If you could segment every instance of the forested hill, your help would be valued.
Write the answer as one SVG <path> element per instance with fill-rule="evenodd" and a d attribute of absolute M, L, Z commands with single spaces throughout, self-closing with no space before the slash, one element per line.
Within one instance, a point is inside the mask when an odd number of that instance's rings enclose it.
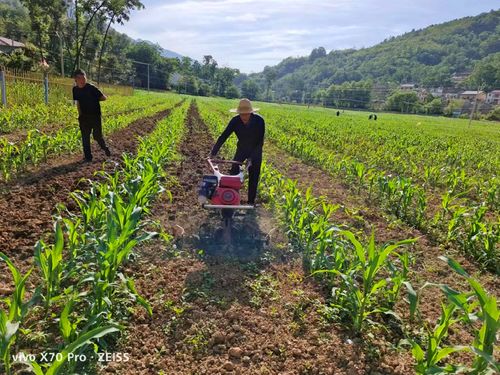
<path fill-rule="evenodd" d="M 403 35 L 389 38 L 372 47 L 360 49 L 334 50 L 328 53 L 322 47 L 314 49 L 309 56 L 296 58 L 289 57 L 273 67 L 268 67 L 262 72 L 251 76 L 264 88 L 269 81 L 273 82 L 273 89 L 277 95 L 286 96 L 295 91 L 313 91 L 318 88 L 351 81 L 371 80 L 385 84 L 390 83 L 414 83 L 426 86 L 446 86 L 452 84 L 453 73 L 471 72 L 477 62 L 486 59 L 499 59 L 500 45 L 500 9 L 472 17 L 468 17 L 437 25 L 433 25 L 420 30 L 413 30 Z"/>

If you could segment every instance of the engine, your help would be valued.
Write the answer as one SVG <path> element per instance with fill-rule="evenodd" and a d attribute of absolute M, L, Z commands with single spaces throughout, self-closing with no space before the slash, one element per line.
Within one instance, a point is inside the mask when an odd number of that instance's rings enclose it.
<path fill-rule="evenodd" d="M 240 205 L 240 195 L 239 191 L 242 186 L 242 182 L 240 176 L 221 176 L 219 182 L 216 175 L 208 175 L 203 177 L 199 192 L 199 202 L 203 204 L 210 200 L 212 204 L 221 205 Z"/>

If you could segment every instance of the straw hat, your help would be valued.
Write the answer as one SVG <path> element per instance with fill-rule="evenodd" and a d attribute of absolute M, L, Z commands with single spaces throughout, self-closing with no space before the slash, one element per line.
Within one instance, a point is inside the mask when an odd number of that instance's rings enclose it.
<path fill-rule="evenodd" d="M 252 105 L 251 101 L 248 99 L 244 98 L 242 99 L 241 99 L 237 108 L 233 109 L 230 110 L 230 112 L 241 114 L 246 114 L 255 112 L 259 110 L 259 108 L 253 108 Z"/>

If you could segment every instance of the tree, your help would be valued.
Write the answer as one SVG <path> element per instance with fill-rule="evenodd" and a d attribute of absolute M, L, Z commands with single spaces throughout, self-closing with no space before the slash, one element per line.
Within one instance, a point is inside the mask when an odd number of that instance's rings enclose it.
<path fill-rule="evenodd" d="M 386 108 L 391 111 L 397 111 L 409 113 L 412 112 L 416 112 L 418 104 L 418 97 L 415 92 L 395 91 L 392 95 L 388 97 L 386 104 Z"/>
<path fill-rule="evenodd" d="M 448 116 L 452 116 L 455 112 L 460 112 L 464 105 L 464 100 L 460 99 L 452 99 L 444 109 L 443 111 L 444 115 Z"/>
<path fill-rule="evenodd" d="M 241 88 L 242 96 L 251 100 L 255 100 L 256 99 L 259 92 L 259 86 L 254 80 L 250 79 L 245 81 L 244 81 Z"/>
<path fill-rule="evenodd" d="M 237 87 L 233 84 L 226 89 L 225 93 L 225 97 L 229 99 L 233 99 L 238 98 L 240 97 L 240 93 Z"/>
<path fill-rule="evenodd" d="M 203 58 L 202 74 L 202 78 L 206 79 L 213 83 L 215 76 L 215 72 L 218 64 L 217 63 L 214 58 L 210 55 L 205 55 Z"/>
<path fill-rule="evenodd" d="M 424 106 L 426 113 L 431 114 L 442 114 L 443 112 L 443 103 L 441 98 L 434 98 L 428 103 Z"/>
<path fill-rule="evenodd" d="M 199 91 L 198 81 L 197 80 L 194 76 L 190 75 L 184 75 L 180 80 L 178 86 L 178 92 L 181 93 L 192 95 L 198 95 Z"/>
<path fill-rule="evenodd" d="M 313 49 L 310 55 L 309 56 L 309 61 L 311 61 L 311 62 L 319 58 L 325 57 L 326 55 L 326 51 L 324 47 L 320 47 Z"/>
<path fill-rule="evenodd" d="M 489 91 L 500 88 L 500 52 L 498 52 L 485 58 L 477 63 L 476 64 L 473 71 L 470 76 L 467 80 L 467 84 L 475 88 L 479 87 L 484 90 Z"/>
<path fill-rule="evenodd" d="M 217 70 L 215 74 L 215 80 L 216 92 L 221 96 L 225 95 L 226 89 L 233 83 L 234 77 L 238 74 L 238 70 L 233 69 L 226 67 Z"/>
<path fill-rule="evenodd" d="M 271 86 L 275 79 L 276 79 L 277 75 L 276 71 L 272 68 L 268 66 L 266 66 L 263 71 L 265 79 L 266 85 L 266 99 L 270 101 L 270 97 L 269 95 Z"/>
<path fill-rule="evenodd" d="M 106 5 L 108 0 L 80 0 L 81 6 L 84 12 L 90 15 L 87 20 L 84 29 L 82 36 L 80 41 L 79 39 L 78 30 L 76 33 L 76 49 L 75 60 L 73 66 L 73 70 L 80 67 L 80 60 L 82 49 L 85 44 L 89 28 L 94 18 L 101 9 Z M 77 31 L 79 26 L 79 12 L 78 3 L 79 2 L 75 1 L 75 7 L 76 25 Z"/>
<path fill-rule="evenodd" d="M 66 3 L 59 0 L 21 0 L 22 4 L 28 9 L 30 16 L 32 30 L 36 36 L 39 53 L 40 53 L 41 61 L 45 61 L 45 52 L 48 46 L 50 39 L 50 30 L 56 31 L 60 23 L 60 22 L 66 8 Z"/>
<path fill-rule="evenodd" d="M 211 86 L 206 83 L 201 83 L 198 90 L 198 95 L 203 96 L 210 96 L 211 94 Z"/>
<path fill-rule="evenodd" d="M 161 55 L 161 47 L 146 41 L 141 41 L 132 45 L 129 49 L 127 56 L 129 59 L 149 64 L 149 71 L 151 79 L 150 86 L 159 89 L 165 89 L 167 86 L 169 71 L 165 71 L 163 65 L 165 60 Z M 147 87 L 147 66 L 143 64 L 139 64 L 135 63 L 135 75 L 139 85 L 142 87 Z"/>
<path fill-rule="evenodd" d="M 125 21 L 128 21 L 130 16 L 130 11 L 134 9 L 141 9 L 145 6 L 138 0 L 111 0 L 106 10 L 106 15 L 109 20 L 101 46 L 99 55 L 98 70 L 97 80 L 98 84 L 100 83 L 101 69 L 102 59 L 107 38 L 111 25 L 116 22 L 117 23 L 123 25 Z"/>

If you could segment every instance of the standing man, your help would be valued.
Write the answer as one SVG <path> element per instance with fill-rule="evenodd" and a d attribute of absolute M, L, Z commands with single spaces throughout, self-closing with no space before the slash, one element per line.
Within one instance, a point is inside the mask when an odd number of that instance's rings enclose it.
<path fill-rule="evenodd" d="M 253 109 L 250 99 L 241 99 L 237 108 L 230 111 L 238 113 L 238 115 L 232 118 L 224 131 L 220 136 L 211 151 L 211 157 L 215 157 L 221 147 L 230 135 L 234 132 L 238 139 L 236 152 L 233 160 L 243 162 L 248 159 L 249 160 L 248 167 L 249 178 L 248 193 L 248 204 L 254 205 L 256 196 L 261 166 L 265 129 L 265 124 L 264 120 L 261 116 L 254 113 L 259 108 Z M 239 165 L 233 165 L 230 172 L 233 176 L 239 173 Z"/>
<path fill-rule="evenodd" d="M 92 158 L 90 138 L 91 133 L 101 148 L 108 157 L 111 153 L 104 140 L 102 133 L 101 111 L 100 102 L 107 99 L 105 95 L 95 86 L 87 82 L 86 75 L 83 70 L 77 69 L 74 73 L 74 77 L 76 84 L 73 88 L 73 100 L 76 101 L 79 117 L 78 117 L 82 140 L 84 156 L 84 162 L 91 162 Z"/>

